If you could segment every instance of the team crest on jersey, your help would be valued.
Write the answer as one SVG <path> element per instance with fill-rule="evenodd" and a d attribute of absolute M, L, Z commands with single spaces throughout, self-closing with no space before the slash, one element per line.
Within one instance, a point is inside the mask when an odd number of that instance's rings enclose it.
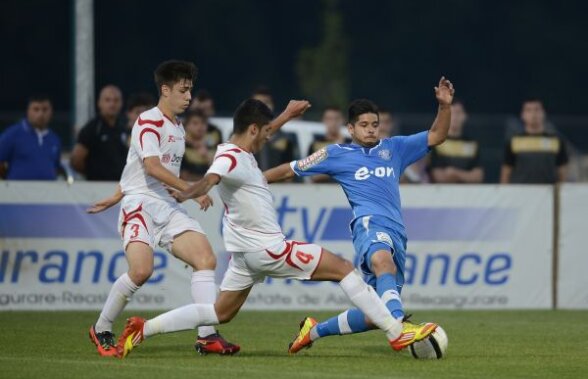
<path fill-rule="evenodd" d="M 379 157 L 384 160 L 390 160 L 392 155 L 389 149 L 383 149 L 378 152 Z"/>
<path fill-rule="evenodd" d="M 170 155 L 168 154 L 164 154 L 161 159 L 161 162 L 165 164 L 169 163 L 170 161 Z"/>
<path fill-rule="evenodd" d="M 323 161 L 327 158 L 328 155 L 326 147 L 318 150 L 314 153 L 307 157 L 303 159 L 298 161 L 298 166 L 299 170 L 304 171 L 314 166 Z"/>
<path fill-rule="evenodd" d="M 378 241 L 386 243 L 391 246 L 393 246 L 393 243 L 391 238 L 388 233 L 382 232 L 377 232 L 376 235 Z"/>

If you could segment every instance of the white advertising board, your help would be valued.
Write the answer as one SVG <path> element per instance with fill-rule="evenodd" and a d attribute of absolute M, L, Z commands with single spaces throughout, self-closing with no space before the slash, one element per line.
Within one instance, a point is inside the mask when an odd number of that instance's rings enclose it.
<path fill-rule="evenodd" d="M 402 186 L 403 213 L 408 232 L 407 267 L 403 299 L 407 309 L 478 309 L 547 308 L 551 307 L 552 188 L 548 186 Z M 76 183 L 71 186 L 61 183 L 4 182 L 0 184 L 0 310 L 23 309 L 100 309 L 113 281 L 127 268 L 117 230 L 117 208 L 98 215 L 88 215 L 84 211 L 89 204 L 114 192 L 115 183 Z M 353 261 L 356 259 L 348 226 L 352 214 L 341 188 L 335 185 L 272 185 L 279 222 L 288 238 L 316 243 Z M 269 279 L 253 290 L 245 307 L 249 309 L 341 309 L 350 306 L 336 284 L 302 282 Z M 189 287 L 190 270 L 162 249 L 156 252 L 154 273 L 151 280 L 135 295 L 129 309 L 167 309 L 191 302 Z M 188 211 L 200 221 L 218 257 L 217 280 L 221 279 L 229 258 L 222 243 L 221 229 L 222 209 L 217 205 L 205 213 L 188 204 Z"/>
<path fill-rule="evenodd" d="M 565 184 L 560 187 L 560 201 L 559 250 L 558 281 L 557 302 L 558 308 L 569 309 L 588 309 L 588 247 L 586 243 L 586 239 L 588 228 L 586 221 L 588 213 L 588 185 L 582 184 Z"/>

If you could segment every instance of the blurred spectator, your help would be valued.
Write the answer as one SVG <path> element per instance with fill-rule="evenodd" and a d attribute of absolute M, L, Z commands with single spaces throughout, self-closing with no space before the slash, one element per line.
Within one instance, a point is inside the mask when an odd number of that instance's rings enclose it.
<path fill-rule="evenodd" d="M 126 139 L 127 148 L 130 147 L 131 131 L 134 125 L 140 114 L 154 107 L 156 104 L 155 98 L 150 94 L 146 92 L 141 92 L 139 93 L 131 94 L 127 100 L 127 109 L 126 114 L 127 118 L 127 122 L 126 126 L 128 131 L 127 141 Z"/>
<path fill-rule="evenodd" d="M 484 174 L 481 166 L 480 166 L 478 142 L 467 137 L 464 131 L 464 125 L 468 116 L 462 102 L 458 100 L 454 100 L 451 109 L 451 122 L 447 140 L 442 144 L 433 148 L 430 158 L 430 164 L 429 169 L 432 182 L 439 183 L 482 183 Z"/>
<path fill-rule="evenodd" d="M 207 125 L 207 137 L 208 141 L 207 144 L 216 146 L 222 142 L 223 140 L 222 134 L 219 127 L 210 122 L 210 118 L 215 115 L 215 106 L 214 101 L 210 93 L 204 89 L 200 89 L 197 93 L 193 101 L 190 106 L 190 110 L 197 110 L 201 112 L 205 118 Z"/>
<path fill-rule="evenodd" d="M 87 123 L 79 132 L 78 139 L 71 156 L 71 166 L 78 172 L 85 175 L 87 180 L 96 181 L 118 181 L 120 177 L 125 164 L 128 151 L 127 143 L 129 132 L 120 116 L 122 105 L 122 94 L 119 88 L 113 85 L 108 85 L 101 89 L 97 104 L 98 108 L 98 115 Z"/>
<path fill-rule="evenodd" d="M 529 184 L 538 183 L 555 183 L 565 180 L 568 156 L 565 144 L 561 137 L 552 132 L 547 131 L 545 127 L 546 116 L 542 101 L 538 99 L 529 99 L 523 102 L 521 116 L 524 126 L 524 131 L 513 136 L 509 140 L 505 148 L 505 155 L 500 178 L 500 183 L 525 183 Z"/>
<path fill-rule="evenodd" d="M 254 99 L 258 100 L 262 102 L 268 106 L 273 113 L 274 109 L 274 102 L 273 97 L 269 88 L 265 86 L 258 86 L 254 91 L 251 96 Z"/>
<path fill-rule="evenodd" d="M 60 161 L 61 143 L 58 136 L 47 127 L 52 117 L 52 105 L 50 99 L 46 96 L 39 95 L 29 98 L 25 119 L 7 128 L 0 136 L 0 178 L 5 178 L 9 180 L 55 180 L 58 174 L 63 172 Z"/>
<path fill-rule="evenodd" d="M 269 141 L 264 147 L 256 156 L 259 166 L 262 171 L 269 169 L 284 163 L 299 159 L 298 142 L 296 135 L 292 133 L 285 132 L 280 129 L 271 136 Z M 252 93 L 251 97 L 260 101 L 267 105 L 273 113 L 274 109 L 274 99 L 268 87 L 260 86 Z M 298 177 L 294 180 L 299 181 Z"/>
<path fill-rule="evenodd" d="M 390 111 L 385 109 L 379 109 L 379 131 L 378 131 L 380 139 L 388 138 L 398 134 L 397 126 L 396 121 L 393 117 Z"/>
<path fill-rule="evenodd" d="M 325 147 L 330 144 L 351 143 L 351 139 L 346 137 L 341 133 L 341 129 L 344 123 L 344 118 L 341 108 L 334 106 L 329 106 L 324 109 L 322 117 L 322 122 L 325 127 L 325 134 L 315 134 L 313 137 L 313 141 L 309 147 L 307 156 L 309 156 L 318 150 Z M 316 175 L 311 177 L 311 181 L 317 183 L 335 183 L 328 175 Z"/>
<path fill-rule="evenodd" d="M 145 92 L 140 92 L 132 94 L 128 97 L 126 107 L 127 125 L 127 129 L 130 131 L 138 118 L 140 114 L 156 106 L 156 101 L 154 97 L 149 93 Z"/>
<path fill-rule="evenodd" d="M 204 89 L 200 89 L 196 94 L 190 106 L 190 110 L 198 110 L 202 112 L 207 119 L 215 115 L 215 106 L 214 101 L 211 95 L 208 91 Z"/>
<path fill-rule="evenodd" d="M 412 164 L 406 168 L 400 179 L 401 183 L 411 183 L 415 184 L 420 183 L 427 183 L 429 180 L 427 171 L 428 157 L 426 157 Z M 383 139 L 393 137 L 399 134 L 399 129 L 396 120 L 392 115 L 390 111 L 386 109 L 379 109 L 378 115 L 379 119 L 378 138 Z"/>
<path fill-rule="evenodd" d="M 184 126 L 186 133 L 185 137 L 186 147 L 181 168 L 181 178 L 190 181 L 195 181 L 202 178 L 210 166 L 218 145 L 222 141 L 215 136 L 210 136 L 206 116 L 200 110 L 192 110 L 186 113 L 184 120 Z"/>

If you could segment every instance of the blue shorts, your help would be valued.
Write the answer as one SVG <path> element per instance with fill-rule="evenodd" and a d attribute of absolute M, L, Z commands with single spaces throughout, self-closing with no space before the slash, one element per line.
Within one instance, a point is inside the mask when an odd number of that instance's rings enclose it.
<path fill-rule="evenodd" d="M 391 221 L 384 217 L 380 216 L 365 216 L 357 219 L 352 223 L 352 234 L 353 242 L 356 253 L 356 265 L 363 272 L 365 281 L 370 285 L 375 288 L 376 284 L 376 277 L 372 270 L 371 261 L 372 255 L 377 251 L 384 249 L 389 249 L 397 268 L 396 279 L 399 294 L 405 281 L 404 277 L 406 257 L 406 238 L 400 235 L 392 226 Z"/>

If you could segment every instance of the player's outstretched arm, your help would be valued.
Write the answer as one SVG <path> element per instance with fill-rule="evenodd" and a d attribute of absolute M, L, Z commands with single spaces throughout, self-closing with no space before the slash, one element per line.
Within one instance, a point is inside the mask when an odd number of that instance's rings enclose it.
<path fill-rule="evenodd" d="M 216 174 L 210 173 L 205 175 L 205 177 L 199 181 L 191 185 L 185 190 L 180 192 L 178 191 L 172 192 L 171 194 L 177 201 L 182 202 L 194 198 L 198 198 L 202 196 L 207 194 L 214 186 L 220 182 L 220 176 Z"/>
<path fill-rule="evenodd" d="M 290 163 L 285 163 L 278 166 L 264 171 L 264 175 L 268 183 L 280 182 L 291 178 L 295 176 L 295 174 L 291 167 Z"/>
<path fill-rule="evenodd" d="M 435 146 L 444 142 L 447 137 L 451 119 L 451 105 L 454 96 L 455 90 L 452 83 L 444 77 L 441 77 L 438 86 L 434 87 L 436 97 L 439 104 L 437 115 L 428 133 L 428 146 Z"/>
<path fill-rule="evenodd" d="M 311 107 L 311 105 L 308 101 L 304 100 L 291 100 L 284 111 L 274 119 L 271 123 L 271 133 L 273 133 L 280 129 L 286 123 L 291 120 L 301 116 L 305 113 L 305 111 Z"/>
<path fill-rule="evenodd" d="M 158 156 L 149 156 L 143 160 L 146 173 L 169 187 L 173 188 L 179 191 L 185 191 L 189 186 L 187 182 L 177 177 L 171 172 L 162 165 Z"/>
<path fill-rule="evenodd" d="M 124 196 L 121 189 L 120 185 L 118 185 L 115 194 L 105 199 L 98 201 L 85 211 L 88 213 L 93 214 L 101 212 L 115 205 L 122 200 L 123 196 Z"/>

